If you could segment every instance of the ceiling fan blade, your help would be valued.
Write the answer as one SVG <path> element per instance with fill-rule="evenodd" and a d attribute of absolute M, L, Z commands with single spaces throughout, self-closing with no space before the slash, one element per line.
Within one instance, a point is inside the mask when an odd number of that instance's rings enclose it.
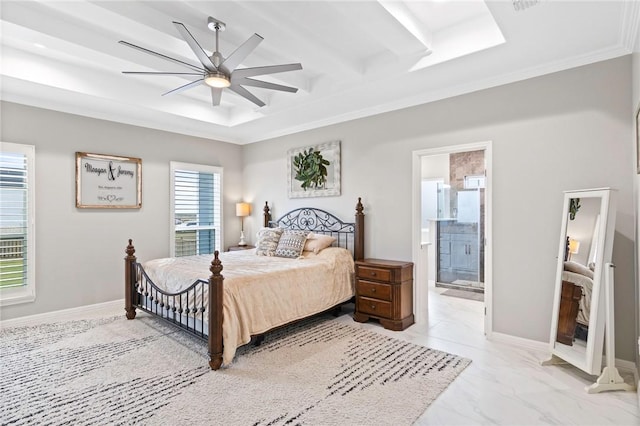
<path fill-rule="evenodd" d="M 235 70 L 235 69 L 264 39 L 258 34 L 254 34 L 240 46 L 223 61 L 220 65 L 221 69 L 228 74 Z"/>
<path fill-rule="evenodd" d="M 178 93 L 196 86 L 204 82 L 204 78 L 202 78 L 195 81 L 191 82 L 172 90 L 162 94 L 162 96 Z"/>
<path fill-rule="evenodd" d="M 291 71 L 298 70 L 302 70 L 302 66 L 299 62 L 294 64 L 288 64 L 268 66 L 257 67 L 238 69 L 233 72 L 232 77 L 237 77 L 242 78 L 263 75 L 272 74 Z"/>
<path fill-rule="evenodd" d="M 215 88 L 211 87 L 212 102 L 213 106 L 219 106 L 221 101 L 221 98 L 223 89 L 221 88 Z"/>
<path fill-rule="evenodd" d="M 297 88 L 276 84 L 248 78 L 244 78 L 239 81 L 234 81 L 234 84 L 257 87 L 274 90 L 282 91 L 287 92 L 295 93 L 299 90 Z"/>
<path fill-rule="evenodd" d="M 243 87 L 236 85 L 232 85 L 228 88 L 243 97 L 247 99 L 260 107 L 262 107 L 266 104 L 263 102 Z"/>
<path fill-rule="evenodd" d="M 153 56 L 159 57 L 166 60 L 188 67 L 201 73 L 203 73 L 206 71 L 202 68 L 168 56 L 150 50 L 121 40 L 119 43 L 132 48 L 143 52 Z"/>
<path fill-rule="evenodd" d="M 210 71 L 217 71 L 217 69 L 197 41 L 193 36 L 183 24 L 179 22 L 173 21 L 173 23 L 183 38 L 187 43 L 196 56 L 200 61 L 205 68 Z"/>
<path fill-rule="evenodd" d="M 157 72 L 137 71 L 124 71 L 121 73 L 125 74 L 129 74 L 150 75 L 187 75 L 202 76 L 203 74 L 204 73 L 200 73 L 178 72 Z"/>

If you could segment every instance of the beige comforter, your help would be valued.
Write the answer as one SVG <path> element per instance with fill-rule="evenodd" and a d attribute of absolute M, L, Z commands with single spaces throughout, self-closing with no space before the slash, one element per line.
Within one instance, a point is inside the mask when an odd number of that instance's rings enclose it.
<path fill-rule="evenodd" d="M 226 252 L 219 255 L 223 265 L 224 286 L 223 303 L 223 365 L 230 364 L 238 347 L 249 342 L 252 335 L 259 334 L 278 326 L 321 312 L 351 298 L 354 294 L 353 276 L 354 263 L 350 253 L 345 249 L 330 247 L 317 254 L 305 251 L 303 257 L 297 259 L 257 256 L 254 250 Z M 154 283 L 169 292 L 177 292 L 199 279 L 208 280 L 211 255 L 156 259 L 143 263 L 143 268 Z M 206 292 L 203 299 L 207 302 Z"/>

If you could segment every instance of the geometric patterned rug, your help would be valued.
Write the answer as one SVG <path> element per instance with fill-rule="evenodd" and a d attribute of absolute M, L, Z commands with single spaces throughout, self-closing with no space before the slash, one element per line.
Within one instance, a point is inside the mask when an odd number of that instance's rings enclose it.
<path fill-rule="evenodd" d="M 267 334 L 261 346 L 246 345 L 239 348 L 233 364 L 216 372 L 209 369 L 205 343 L 153 318 L 140 313 L 135 320 L 127 321 L 123 316 L 0 329 L 0 424 L 62 424 L 85 425 L 103 424 L 198 425 L 204 424 L 249 425 L 320 424 L 410 425 L 471 361 L 466 359 L 335 321 L 329 316 L 317 317 Z"/>

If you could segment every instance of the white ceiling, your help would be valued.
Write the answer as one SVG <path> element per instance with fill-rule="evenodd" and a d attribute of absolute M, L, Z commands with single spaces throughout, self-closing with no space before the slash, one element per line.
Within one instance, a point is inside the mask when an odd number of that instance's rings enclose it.
<path fill-rule="evenodd" d="M 1 0 L 1 96 L 4 100 L 163 130 L 243 144 L 420 104 L 627 54 L 639 48 L 640 1 L 576 1 L 541 0 L 529 8 L 517 11 L 512 0 L 344 1 L 9 1 Z M 210 15 L 226 23 L 227 27 L 220 35 L 220 51 L 226 57 L 255 32 L 265 39 L 243 62 L 239 68 L 301 62 L 303 70 L 256 78 L 299 88 L 296 94 L 253 88 L 247 88 L 267 104 L 262 109 L 225 88 L 220 106 L 212 107 L 209 87 L 202 85 L 175 95 L 159 96 L 191 80 L 172 76 L 125 76 L 121 71 L 189 71 L 178 66 L 119 44 L 123 40 L 196 65 L 198 61 L 171 21 L 183 22 L 209 55 L 215 46 L 214 34 L 205 27 Z"/>

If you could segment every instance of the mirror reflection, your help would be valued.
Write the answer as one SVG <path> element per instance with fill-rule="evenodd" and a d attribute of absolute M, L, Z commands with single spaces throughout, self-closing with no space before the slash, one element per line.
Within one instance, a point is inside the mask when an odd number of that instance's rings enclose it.
<path fill-rule="evenodd" d="M 592 314 L 592 297 L 594 293 L 594 288 L 598 288 L 595 279 L 595 272 L 598 256 L 600 211 L 602 202 L 600 197 L 576 198 L 569 198 L 569 205 L 566 217 L 566 228 L 564 254 L 562 261 L 561 284 L 561 297 L 558 315 L 558 327 L 555 341 L 568 346 L 575 346 L 575 349 L 586 351 L 589 330 Z"/>

